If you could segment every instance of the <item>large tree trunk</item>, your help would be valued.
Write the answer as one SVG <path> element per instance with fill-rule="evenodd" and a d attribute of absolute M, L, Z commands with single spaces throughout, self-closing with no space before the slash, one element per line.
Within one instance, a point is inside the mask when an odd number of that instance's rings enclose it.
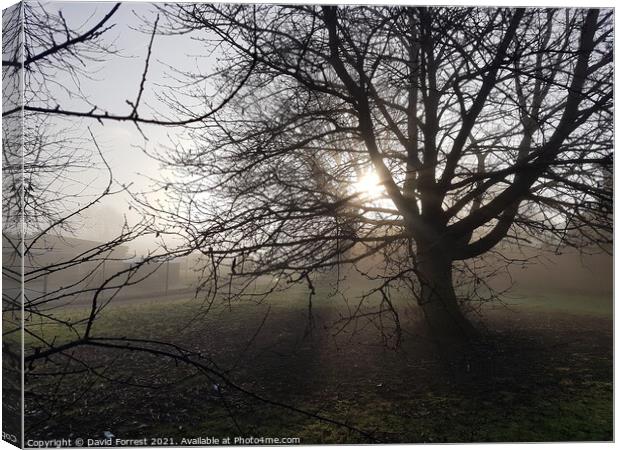
<path fill-rule="evenodd" d="M 465 344 L 477 335 L 477 330 L 465 316 L 460 309 L 454 289 L 452 275 L 452 260 L 437 248 L 433 251 L 421 252 L 417 255 L 418 273 L 421 285 L 421 293 L 419 301 L 423 311 L 432 337 L 442 344 L 452 345 Z"/>

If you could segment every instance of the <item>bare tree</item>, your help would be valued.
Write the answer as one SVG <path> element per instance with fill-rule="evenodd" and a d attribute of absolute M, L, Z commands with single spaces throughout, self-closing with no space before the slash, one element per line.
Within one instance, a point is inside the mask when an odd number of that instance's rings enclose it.
<path fill-rule="evenodd" d="M 380 312 L 393 315 L 398 336 L 398 318 L 392 288 L 407 288 L 420 305 L 436 338 L 462 343 L 477 333 L 463 312 L 457 288 L 465 274 L 476 287 L 483 276 L 479 260 L 506 242 L 532 241 L 606 249 L 611 240 L 612 104 L 612 12 L 595 10 L 359 7 L 183 4 L 160 7 L 160 17 L 144 25 L 150 36 L 140 80 L 124 111 L 107 111 L 82 94 L 79 80 L 89 76 L 88 66 L 117 51 L 104 41 L 120 4 L 113 5 L 89 26 L 75 30 L 62 15 L 28 2 L 10 12 L 3 51 L 3 84 L 11 89 L 4 108 L 3 190 L 11 201 L 3 203 L 4 241 L 13 258 L 4 258 L 3 273 L 16 289 L 3 291 L 3 317 L 9 320 L 8 336 L 20 333 L 23 319 L 32 342 L 21 356 L 20 342 L 4 351 L 32 375 L 45 366 L 58 369 L 47 374 L 60 382 L 67 373 L 104 374 L 74 353 L 79 347 L 118 352 L 138 352 L 184 363 L 213 382 L 222 383 L 250 397 L 372 436 L 355 427 L 252 392 L 217 368 L 204 353 L 164 341 L 97 335 L 95 323 L 119 290 L 142 280 L 139 267 L 195 253 L 202 255 L 206 297 L 228 301 L 246 294 L 262 298 L 298 282 L 308 287 L 310 309 L 318 288 L 316 274 L 334 273 L 337 284 L 342 278 L 341 269 L 351 266 L 376 283 L 360 297 L 379 296 Z M 60 119 L 131 122 L 143 134 L 142 124 L 185 127 L 188 141 L 176 140 L 152 154 L 177 175 L 161 182 L 160 191 L 169 202 L 156 203 L 141 193 L 130 193 L 144 216 L 135 226 L 125 226 L 118 236 L 51 263 L 40 256 L 53 250 L 53 240 L 73 232 L 82 214 L 107 197 L 128 191 L 117 184 L 93 133 L 76 141 L 56 121 Z M 144 115 L 144 94 L 152 51 L 159 34 L 190 34 L 203 41 L 210 71 L 173 74 L 186 84 L 160 92 L 169 114 Z M 179 237 L 182 245 L 162 246 L 140 262 L 87 283 L 105 263 L 124 261 L 123 246 L 144 235 Z M 62 183 L 77 171 L 92 170 L 93 158 L 108 183 L 87 195 L 66 190 Z M 82 295 L 91 307 L 86 315 L 67 322 L 56 316 L 57 308 Z M 58 286 L 45 285 L 46 277 L 70 273 L 77 267 L 87 268 L 82 277 Z M 69 332 L 70 338 L 58 341 L 40 332 L 31 324 L 51 324 Z M 89 104 L 85 109 L 72 109 L 63 91 Z M 69 87 L 58 82 L 57 74 L 76 81 Z M 21 280 L 31 287 L 29 293 L 18 290 Z"/>
<path fill-rule="evenodd" d="M 42 391 L 39 384 L 32 382 L 32 373 L 42 365 L 49 364 L 63 368 L 58 373 L 72 372 L 77 366 L 86 371 L 97 372 L 69 350 L 89 339 L 93 325 L 102 312 L 122 289 L 141 282 L 158 266 L 154 265 L 147 271 L 139 271 L 142 267 L 163 257 L 158 250 L 132 265 L 126 262 L 131 259 L 127 245 L 150 231 L 150 222 L 138 219 L 132 226 L 127 220 L 114 237 L 104 242 L 80 240 L 74 237 L 83 227 L 84 216 L 96 205 L 122 195 L 126 188 L 117 185 L 111 170 L 92 132 L 85 137 L 49 112 L 26 111 L 24 105 L 51 103 L 64 93 L 86 98 L 80 91 L 80 80 L 91 75 L 87 62 L 97 61 L 114 51 L 102 41 L 102 35 L 110 29 L 109 21 L 120 5 L 113 6 L 93 28 L 78 31 L 67 24 L 61 12 L 52 13 L 40 4 L 23 3 L 4 12 L 3 67 L 4 104 L 3 119 L 3 348 L 7 378 L 13 381 L 16 396 L 6 403 L 17 407 L 10 415 L 19 421 L 12 426 L 15 436 L 19 436 L 21 389 L 25 391 L 27 411 L 31 399 L 38 396 L 40 400 L 55 393 Z M 61 314 L 64 306 L 80 303 L 91 306 L 90 312 L 68 319 Z M 101 182 L 92 184 L 84 175 L 89 173 Z M 74 80 L 73 87 L 66 80 Z"/>
<path fill-rule="evenodd" d="M 180 4 L 161 8 L 166 21 L 160 28 L 164 33 L 187 34 L 203 41 L 217 67 L 210 73 L 184 73 L 187 89 L 171 91 L 167 98 L 170 107 L 199 121 L 188 127 L 188 142 L 176 142 L 156 155 L 181 175 L 162 184 L 173 202 L 160 225 L 192 236 L 207 257 L 206 269 L 214 286 L 230 286 L 230 280 L 255 279 L 265 274 L 278 274 L 283 281 L 306 283 L 314 293 L 310 275 L 381 255 L 385 264 L 375 275 L 381 282 L 377 290 L 388 300 L 389 285 L 409 285 L 437 339 L 463 343 L 477 332 L 463 313 L 455 286 L 455 270 L 467 271 L 471 261 L 482 258 L 502 243 L 528 241 L 604 248 L 611 242 L 612 98 L 612 11 L 576 9 L 430 8 Z M 209 117 L 191 110 L 176 92 L 194 98 L 194 104 L 222 106 Z M 359 185 L 363 174 L 376 173 L 381 189 L 373 194 Z M 470 275 L 477 284 L 482 275 L 474 270 Z"/>
<path fill-rule="evenodd" d="M 76 242 L 75 235 L 84 224 L 82 219 L 97 205 L 114 197 L 129 194 L 142 201 L 141 193 L 131 193 L 117 181 L 94 134 L 88 126 L 86 137 L 75 132 L 75 122 L 65 128 L 63 120 L 124 121 L 135 124 L 142 136 L 141 123 L 171 126 L 202 124 L 234 97 L 235 90 L 219 105 L 208 106 L 201 114 L 178 118 L 142 116 L 139 111 L 145 87 L 157 23 L 149 24 L 150 37 L 141 78 L 133 101 L 128 100 L 128 111 L 108 112 L 92 104 L 81 88 L 81 82 L 92 75 L 91 67 L 117 52 L 104 38 L 113 27 L 114 16 L 121 4 L 113 5 L 89 26 L 75 27 L 66 20 L 61 11 L 54 11 L 41 4 L 23 3 L 7 11 L 4 18 L 3 81 L 6 92 L 3 114 L 3 274 L 5 285 L 3 292 L 4 348 L 5 361 L 13 364 L 9 378 L 13 384 L 15 405 L 21 401 L 21 389 L 25 390 L 26 427 L 31 431 L 62 412 L 62 406 L 71 407 L 71 400 L 63 399 L 60 387 L 71 376 L 82 375 L 130 386 L 142 387 L 123 374 L 107 374 L 107 362 L 92 361 L 77 349 L 101 349 L 121 355 L 136 352 L 182 363 L 208 380 L 257 400 L 356 431 L 372 440 L 370 434 L 351 425 L 256 393 L 237 383 L 215 365 L 206 353 L 163 341 L 103 335 L 96 331 L 96 322 L 122 290 L 142 282 L 166 262 L 209 247 L 208 239 L 161 229 L 153 214 L 140 216 L 132 226 L 127 219 L 117 235 L 103 242 Z M 168 246 L 163 240 L 137 262 L 127 251 L 127 246 L 139 238 L 173 234 L 181 239 L 182 245 Z M 87 111 L 75 111 L 61 107 L 60 103 L 76 97 L 92 106 Z M 62 312 L 64 307 L 77 303 L 88 305 L 87 313 L 74 314 L 69 320 Z M 104 185 L 91 187 L 88 180 L 79 181 L 88 170 Z M 17 419 L 20 406 L 12 412 Z M 23 369 L 25 382 L 20 384 Z M 86 392 L 78 392 L 78 399 Z"/>

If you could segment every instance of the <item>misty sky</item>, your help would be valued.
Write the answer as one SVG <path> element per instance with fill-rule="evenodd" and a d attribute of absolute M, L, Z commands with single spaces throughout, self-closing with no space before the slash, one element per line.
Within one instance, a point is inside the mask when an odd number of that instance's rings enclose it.
<path fill-rule="evenodd" d="M 78 98 L 71 98 L 59 90 L 57 103 L 64 109 L 87 111 L 94 105 L 112 114 L 127 115 L 131 109 L 126 100 L 135 101 L 142 75 L 150 36 L 149 30 L 157 14 L 156 8 L 151 3 L 123 3 L 111 20 L 116 26 L 104 35 L 104 42 L 112 44 L 118 51 L 118 55 L 108 55 L 103 62 L 88 63 L 92 79 L 80 78 L 80 87 L 91 105 Z M 160 144 L 174 142 L 183 130 L 175 127 L 140 125 L 149 141 L 145 140 L 134 124 L 110 121 L 101 124 L 94 119 L 57 119 L 57 126 L 70 129 L 82 138 L 89 139 L 88 126 L 92 130 L 118 182 L 124 184 L 133 183 L 132 187 L 136 192 L 148 188 L 149 182 L 146 177 L 158 178 L 163 175 L 159 162 L 147 156 L 139 147 L 145 146 L 151 152 Z M 207 72 L 214 62 L 195 41 L 186 36 L 165 36 L 157 35 L 155 39 L 147 80 L 139 111 L 141 117 L 152 117 L 168 110 L 156 97 L 169 85 L 175 84 L 169 77 L 170 69 L 168 65 L 178 70 L 193 70 L 198 67 Z M 99 205 L 90 210 L 84 228 L 78 236 L 91 239 L 108 239 L 116 233 L 122 223 L 124 214 L 131 218 L 126 199 L 116 196 L 106 199 Z M 50 2 L 44 5 L 52 14 L 60 10 L 71 28 L 85 30 L 99 21 L 113 7 L 114 3 Z M 83 182 L 91 184 L 93 192 L 104 187 L 107 180 L 103 170 L 96 173 L 82 173 Z M 61 80 L 69 90 L 76 91 L 75 83 L 65 75 Z"/>

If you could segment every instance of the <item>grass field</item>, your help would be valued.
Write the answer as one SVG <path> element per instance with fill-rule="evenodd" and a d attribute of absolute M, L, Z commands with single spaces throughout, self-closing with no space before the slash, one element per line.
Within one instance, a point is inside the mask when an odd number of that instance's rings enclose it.
<path fill-rule="evenodd" d="M 216 304 L 206 315 L 196 300 L 126 302 L 107 309 L 94 327 L 94 335 L 164 340 L 201 353 L 204 359 L 241 387 L 264 397 L 343 423 L 371 435 L 371 439 L 354 430 L 257 400 L 224 384 L 218 385 L 185 365 L 143 353 L 89 348 L 76 348 L 74 356 L 97 367 L 98 374 L 81 372 L 60 377 L 41 376 L 59 368 L 50 363 L 34 368 L 28 379 L 30 393 L 26 399 L 28 437 L 35 438 L 75 437 L 102 439 L 104 430 L 123 438 L 161 437 L 179 445 L 182 438 L 242 436 L 299 437 L 303 443 L 420 442 L 459 442 L 612 440 L 612 337 L 611 298 L 572 294 L 522 295 L 509 300 L 510 306 L 483 309 L 486 343 L 463 355 L 441 355 L 423 333 L 417 308 L 398 304 L 402 341 L 394 350 L 393 319 L 364 316 L 343 326 L 352 307 L 320 293 L 313 301 L 310 320 L 306 291 L 295 291 L 274 296 L 269 303 Z M 57 344 L 71 337 L 66 331 L 40 324 L 47 337 L 56 336 Z M 83 317 L 88 310 L 74 306 L 59 313 L 68 318 Z"/>

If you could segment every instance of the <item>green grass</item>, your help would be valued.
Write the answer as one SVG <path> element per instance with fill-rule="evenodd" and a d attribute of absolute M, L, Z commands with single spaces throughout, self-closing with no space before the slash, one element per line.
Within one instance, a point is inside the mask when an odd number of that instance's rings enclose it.
<path fill-rule="evenodd" d="M 582 315 L 593 315 L 611 318 L 613 317 L 613 296 L 610 292 L 608 295 L 601 294 L 597 295 L 568 292 L 543 292 L 545 293 L 523 291 L 522 293 L 514 293 L 511 295 L 512 299 L 506 302 L 514 306 L 536 311 L 559 312 Z"/>
<path fill-rule="evenodd" d="M 521 327 L 517 333 L 500 334 L 493 353 L 479 355 L 467 361 L 467 372 L 463 361 L 441 361 L 431 345 L 410 334 L 396 352 L 383 347 L 376 327 L 361 319 L 354 333 L 350 330 L 335 336 L 333 322 L 349 309 L 320 293 L 313 300 L 313 312 L 317 325 L 309 337 L 307 291 L 299 290 L 275 295 L 268 304 L 218 304 L 204 317 L 197 301 L 123 303 L 105 310 L 92 329 L 95 336 L 135 337 L 168 341 L 204 352 L 237 383 L 257 393 L 367 430 L 384 442 L 474 442 L 600 440 L 612 440 L 612 396 L 611 327 L 607 300 L 565 295 L 533 297 L 516 305 L 517 313 L 502 312 L 489 319 L 497 330 L 511 330 L 515 322 Z M 299 436 L 303 443 L 359 443 L 367 440 L 350 430 L 256 401 L 232 390 L 226 390 L 226 405 L 212 392 L 211 382 L 182 365 L 132 352 L 121 354 L 79 348 L 77 356 L 107 368 L 106 375 L 137 383 L 174 383 L 158 389 L 131 387 L 89 375 L 66 376 L 57 394 L 57 415 L 31 431 L 32 437 L 65 437 L 69 434 L 97 437 L 106 429 L 120 437 L 165 436 L 177 438 L 203 436 Z M 65 328 L 43 324 L 36 327 L 58 344 L 73 338 Z M 55 379 L 31 377 L 32 391 L 48 394 L 58 386 Z M 65 320 L 87 317 L 88 308 L 71 307 L 56 313 Z M 410 331 L 420 324 L 404 313 L 402 326 Z M 41 416 L 34 398 L 29 409 L 31 423 Z M 248 344 L 264 320 L 264 327 L 252 344 Z M 87 389 L 87 394 L 75 400 L 75 393 Z M 49 370 L 50 364 L 36 370 Z"/>

